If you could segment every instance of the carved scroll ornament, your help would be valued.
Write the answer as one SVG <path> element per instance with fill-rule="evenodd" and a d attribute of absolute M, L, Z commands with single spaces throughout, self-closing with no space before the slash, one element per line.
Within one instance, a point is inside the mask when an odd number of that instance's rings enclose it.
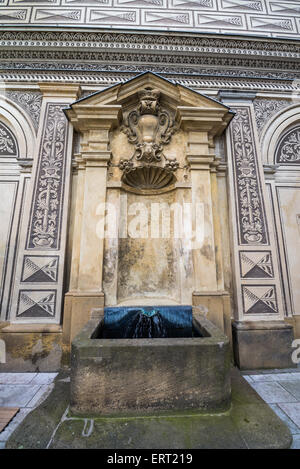
<path fill-rule="evenodd" d="M 167 158 L 163 153 L 163 149 L 171 140 L 172 135 L 178 130 L 173 118 L 168 111 L 162 109 L 159 101 L 160 97 L 160 91 L 156 89 L 146 88 L 139 92 L 139 103 L 137 109 L 130 112 L 124 119 L 121 129 L 127 136 L 129 142 L 135 146 L 133 155 L 128 159 L 124 159 L 120 160 L 119 167 L 123 172 L 122 181 L 132 186 L 138 186 L 144 188 L 161 188 L 175 181 L 174 173 L 177 169 L 179 165 L 176 159 Z"/>

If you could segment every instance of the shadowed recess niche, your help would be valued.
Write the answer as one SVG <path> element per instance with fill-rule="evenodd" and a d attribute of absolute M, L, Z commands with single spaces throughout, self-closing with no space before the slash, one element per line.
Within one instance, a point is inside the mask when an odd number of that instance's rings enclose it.
<path fill-rule="evenodd" d="M 168 305 L 191 304 L 192 290 L 192 257 L 190 248 L 178 232 L 182 227 L 183 205 L 192 203 L 190 170 L 186 155 L 186 141 L 183 129 L 180 128 L 180 117 L 177 111 L 178 97 L 174 92 L 173 85 L 167 88 L 154 79 L 152 83 L 145 84 L 132 93 L 123 101 L 119 125 L 110 132 L 110 147 L 112 155 L 108 167 L 107 190 L 107 201 L 110 207 L 115 207 L 115 212 L 109 215 L 110 220 L 114 218 L 117 226 L 118 238 L 106 238 L 104 246 L 103 285 L 106 306 L 151 304 Z"/>

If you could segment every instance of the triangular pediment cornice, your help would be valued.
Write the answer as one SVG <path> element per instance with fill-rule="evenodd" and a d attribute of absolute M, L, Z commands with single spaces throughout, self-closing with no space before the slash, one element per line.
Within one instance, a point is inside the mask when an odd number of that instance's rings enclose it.
<path fill-rule="evenodd" d="M 81 131 L 88 126 L 96 126 L 104 124 L 105 119 L 113 125 L 122 122 L 122 112 L 134 106 L 138 101 L 138 96 L 140 91 L 146 88 L 159 89 L 161 96 L 161 102 L 176 114 L 178 123 L 188 127 L 197 125 L 201 129 L 207 131 L 213 136 L 221 133 L 230 121 L 233 116 L 233 112 L 225 105 L 216 100 L 181 85 L 172 82 L 158 75 L 151 72 L 145 72 L 133 78 L 122 84 L 118 84 L 110 87 L 86 97 L 77 100 L 66 109 L 66 114 L 71 122 L 77 130 Z"/>
<path fill-rule="evenodd" d="M 179 84 L 176 84 L 158 75 L 151 72 L 145 72 L 133 78 L 122 84 L 117 84 L 75 101 L 69 108 L 72 108 L 91 105 L 95 106 L 99 105 L 118 104 L 122 105 L 129 99 L 133 99 L 141 89 L 147 86 L 151 86 L 160 90 L 162 94 L 169 98 L 170 101 L 177 105 L 210 108 L 217 108 L 229 111 L 228 107 L 218 101 Z"/>

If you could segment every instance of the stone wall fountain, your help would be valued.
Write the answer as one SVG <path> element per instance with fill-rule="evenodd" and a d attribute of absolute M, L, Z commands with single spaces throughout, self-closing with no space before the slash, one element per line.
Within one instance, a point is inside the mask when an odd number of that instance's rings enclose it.
<path fill-rule="evenodd" d="M 224 105 L 147 72 L 131 81 L 74 103 L 67 113 L 76 130 L 82 134 L 80 164 L 85 161 L 86 171 L 95 166 L 94 177 L 101 172 L 94 159 L 107 158 L 105 173 L 105 191 L 97 201 L 113 208 L 100 228 L 114 227 L 114 235 L 95 241 L 93 247 L 96 253 L 101 245 L 98 261 L 102 266 L 101 278 L 98 283 L 105 299 L 103 306 L 95 303 L 91 319 L 72 342 L 71 410 L 77 414 L 106 415 L 128 413 L 136 414 L 154 412 L 195 409 L 199 411 L 224 411 L 230 406 L 230 345 L 225 333 L 225 305 L 227 296 L 222 278 L 221 242 L 216 211 L 218 206 L 216 180 L 217 159 L 214 153 L 214 138 L 222 132 L 231 118 L 230 110 Z M 144 230 L 142 235 L 131 237 L 128 220 L 132 207 L 142 207 L 139 220 Z M 93 244 L 92 215 L 100 209 L 94 204 L 89 213 L 82 211 L 82 226 L 90 224 L 88 243 Z M 78 267 L 73 276 L 81 288 L 68 294 L 67 301 L 82 294 L 82 279 Z M 196 233 L 200 227 L 204 234 L 200 240 L 195 234 L 186 237 L 186 227 L 190 222 L 190 233 Z M 95 279 L 90 276 L 85 295 L 88 296 Z M 165 207 L 170 209 L 163 223 L 160 218 Z M 159 206 L 158 218 L 153 221 L 153 208 Z M 93 196 L 85 175 L 86 194 Z M 72 317 L 77 314 L 77 301 L 72 307 Z M 208 312 L 208 318 L 199 315 L 199 309 Z M 163 230 L 163 236 L 153 233 L 153 229 Z M 192 215 L 189 220 L 186 211 L 187 205 Z M 106 147 L 103 129 L 106 125 Z M 201 208 L 200 217 L 196 210 L 197 205 Z M 95 188 L 96 180 L 89 184 Z M 90 257 L 91 268 L 95 261 Z M 222 328 L 216 327 L 209 318 Z M 166 236 L 166 225 L 170 229 Z"/>
<path fill-rule="evenodd" d="M 218 159 L 214 152 L 215 138 L 222 133 L 232 116 L 229 109 L 220 103 L 149 73 L 145 73 L 121 85 L 117 85 L 75 102 L 66 112 L 75 129 L 81 133 L 81 151 L 75 156 L 78 167 L 70 287 L 66 296 L 64 320 L 69 324 L 63 330 L 70 330 L 71 350 L 71 392 L 70 409 L 49 433 L 50 447 L 61 448 L 238 448 L 288 448 L 292 437 L 287 428 L 231 366 L 231 351 L 229 338 L 231 331 L 231 314 L 229 294 L 225 291 L 223 245 L 226 241 L 226 224 L 219 193 L 226 194 L 224 177 L 217 179 Z M 155 207 L 185 207 L 186 203 L 193 214 L 191 225 L 196 234 L 199 227 L 204 235 L 191 237 L 175 236 L 189 222 L 186 214 L 165 234 L 169 216 L 160 227 L 159 217 L 149 219 L 147 215 Z M 126 228 L 126 217 L 135 216 L 140 206 L 138 220 L 144 235 L 133 237 Z M 47 418 L 47 409 L 56 407 L 58 401 L 42 408 L 37 419 L 47 422 L 42 431 L 47 431 L 52 418 Z M 36 419 L 26 424 L 26 435 L 36 432 Z M 107 224 L 113 229 L 114 236 L 103 236 Z M 68 383 L 58 378 L 56 389 Z M 107 217 L 103 206 L 113 208 Z M 23 446 L 23 436 L 15 441 Z M 158 237 L 158 227 L 165 233 Z"/>
<path fill-rule="evenodd" d="M 195 410 L 202 412 L 220 412 L 228 410 L 230 403 L 230 379 L 231 357 L 229 340 L 218 328 L 202 316 L 196 314 L 192 320 L 192 309 L 188 307 L 171 307 L 138 308 L 106 308 L 102 320 L 91 319 L 72 343 L 71 410 L 77 415 L 140 415 L 165 411 L 181 411 Z"/>

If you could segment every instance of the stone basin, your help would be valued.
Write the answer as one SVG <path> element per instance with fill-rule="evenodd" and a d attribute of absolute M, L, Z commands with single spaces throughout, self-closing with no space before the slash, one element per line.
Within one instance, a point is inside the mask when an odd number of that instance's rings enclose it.
<path fill-rule="evenodd" d="M 101 330 L 104 326 L 104 318 L 91 319 L 72 342 L 71 367 L 71 412 L 78 415 L 141 415 L 174 411 L 192 410 L 209 413 L 226 411 L 230 405 L 231 390 L 230 385 L 230 347 L 228 338 L 214 325 L 203 316 L 196 314 L 193 318 L 194 336 L 189 338 L 121 339 L 101 339 Z"/>

